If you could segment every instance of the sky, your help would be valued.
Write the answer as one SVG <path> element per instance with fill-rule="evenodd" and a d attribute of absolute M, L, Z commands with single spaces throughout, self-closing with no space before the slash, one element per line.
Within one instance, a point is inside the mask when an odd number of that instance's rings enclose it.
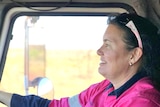
<path fill-rule="evenodd" d="M 22 16 L 18 18 L 17 17 L 16 23 L 15 21 L 14 28 L 12 33 L 13 35 L 13 39 L 11 43 L 11 47 L 18 48 L 24 48 L 25 40 L 27 41 L 28 39 L 28 45 L 45 45 L 47 49 L 97 49 L 102 43 L 102 38 L 105 30 L 107 26 L 107 17 L 94 17 L 88 16 L 90 17 L 76 16 L 78 17 L 70 16 L 44 16 L 39 17 L 39 19 L 34 25 L 30 23 L 30 19 L 27 20 L 27 30 L 25 27 L 26 16 Z M 28 30 L 28 34 L 24 32 Z M 27 39 L 24 38 L 29 38 Z"/>

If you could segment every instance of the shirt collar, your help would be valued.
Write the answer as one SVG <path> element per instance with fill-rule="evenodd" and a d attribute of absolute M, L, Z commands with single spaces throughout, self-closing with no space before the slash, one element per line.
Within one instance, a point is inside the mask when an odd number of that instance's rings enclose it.
<path fill-rule="evenodd" d="M 113 95 L 117 97 L 117 98 L 125 91 L 129 88 L 135 83 L 142 78 L 147 76 L 146 73 L 142 72 L 140 72 L 136 74 L 129 80 L 123 85 L 119 88 L 109 93 L 108 96 L 112 96 Z M 113 84 L 111 83 L 107 86 L 106 90 L 107 90 L 113 87 Z"/>

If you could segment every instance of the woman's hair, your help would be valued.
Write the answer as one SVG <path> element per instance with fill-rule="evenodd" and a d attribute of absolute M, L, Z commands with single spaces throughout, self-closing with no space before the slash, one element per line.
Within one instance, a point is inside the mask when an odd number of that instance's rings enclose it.
<path fill-rule="evenodd" d="M 135 14 L 130 14 L 124 13 L 112 18 L 114 17 L 110 17 L 108 21 L 108 24 L 112 24 L 116 25 L 125 32 L 124 38 L 123 39 L 126 44 L 127 44 L 126 48 L 129 50 L 131 50 L 137 47 L 138 47 L 142 48 L 143 52 L 142 58 L 142 62 L 140 67 L 140 71 L 144 71 L 146 72 L 148 76 L 150 76 L 155 86 L 159 91 L 160 89 L 160 35 L 158 35 L 158 28 L 154 25 L 148 20 L 147 19 L 142 17 Z M 127 24 L 131 22 L 131 27 Z M 136 27 L 137 31 L 136 33 L 135 29 Z M 135 28 L 133 27 L 134 25 L 135 27 Z M 142 43 L 142 47 L 141 45 Z"/>

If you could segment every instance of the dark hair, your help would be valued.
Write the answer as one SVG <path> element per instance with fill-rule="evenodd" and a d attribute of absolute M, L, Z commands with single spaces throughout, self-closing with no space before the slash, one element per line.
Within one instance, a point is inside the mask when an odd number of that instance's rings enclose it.
<path fill-rule="evenodd" d="M 124 13 L 112 18 L 111 16 L 108 21 L 108 24 L 114 24 L 116 25 L 125 32 L 124 39 L 123 37 L 125 44 L 126 42 L 127 46 L 126 48 L 129 50 L 131 50 L 137 47 L 139 47 L 138 41 L 136 37 L 134 32 L 128 27 L 125 25 L 130 21 L 132 21 L 136 27 L 138 31 L 142 42 L 143 48 L 142 47 L 143 52 L 142 59 L 142 63 L 140 67 L 140 71 L 144 71 L 146 72 L 148 76 L 150 76 L 155 86 L 159 91 L 160 89 L 160 35 L 158 35 L 158 28 L 154 25 L 148 20 L 147 19 L 142 17 L 135 14 L 131 14 Z"/>

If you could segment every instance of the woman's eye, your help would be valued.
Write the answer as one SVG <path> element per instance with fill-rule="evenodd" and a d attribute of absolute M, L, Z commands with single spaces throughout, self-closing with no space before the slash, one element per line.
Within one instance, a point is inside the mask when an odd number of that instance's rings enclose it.
<path fill-rule="evenodd" d="M 108 45 L 110 44 L 105 44 L 106 47 L 110 46 Z"/>

